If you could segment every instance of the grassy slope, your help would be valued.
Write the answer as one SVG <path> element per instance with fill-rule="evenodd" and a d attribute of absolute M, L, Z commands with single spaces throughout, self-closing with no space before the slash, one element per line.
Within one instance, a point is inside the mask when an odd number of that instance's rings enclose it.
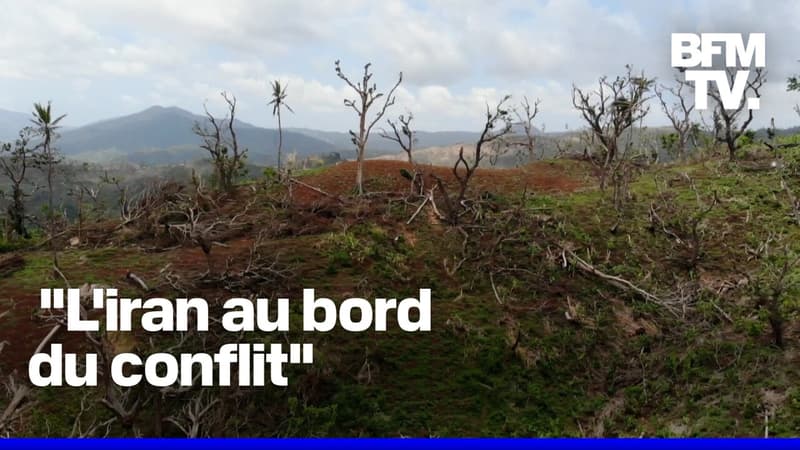
<path fill-rule="evenodd" d="M 797 325 L 789 321 L 786 350 L 770 347 L 767 321 L 754 307 L 747 286 L 736 285 L 744 272 L 757 270 L 758 261 L 747 261 L 745 245 L 753 246 L 771 231 L 787 234 L 786 243 L 796 240 L 800 228 L 788 220 L 785 196 L 776 171 L 748 171 L 724 162 L 710 162 L 647 170 L 631 187 L 634 198 L 619 219 L 607 195 L 591 188 L 573 194 L 529 195 L 523 200 L 532 226 L 502 252 L 529 271 L 507 273 L 495 279 L 502 304 L 498 302 L 481 262 L 469 261 L 451 276 L 442 262 L 459 253 L 462 235 L 421 217 L 411 226 L 402 225 L 415 208 L 398 202 L 366 220 L 341 220 L 315 234 L 274 238 L 269 244 L 297 274 L 288 289 L 296 295 L 300 287 L 314 287 L 333 297 L 411 294 L 418 287 L 431 287 L 434 293 L 433 332 L 413 335 L 400 332 L 304 336 L 317 344 L 315 368 L 293 372 L 290 389 L 266 389 L 252 394 L 256 404 L 230 421 L 239 422 L 241 435 L 517 435 L 764 435 L 764 411 L 770 411 L 770 435 L 800 435 L 800 400 Z M 704 200 L 715 190 L 721 201 L 704 222 L 705 252 L 696 270 L 686 270 L 667 236 L 647 229 L 649 204 L 658 199 L 657 180 L 671 181 L 676 210 L 688 214 L 698 210 L 696 194 L 680 174 L 689 174 Z M 119 284 L 127 268 L 153 280 L 165 260 L 184 263 L 188 254 L 181 248 L 156 258 L 133 249 L 66 250 L 63 265 L 68 278 Z M 631 296 L 595 278 L 561 266 L 553 242 L 567 243 L 606 273 L 621 276 L 655 292 L 667 293 L 680 283 L 698 282 L 705 288 L 683 317 L 674 317 L 659 306 Z M 74 389 L 37 390 L 38 401 L 27 417 L 28 434 L 68 434 L 81 397 Z M 0 291 L 20 296 L 48 282 L 47 253 L 30 252 L 26 269 L 0 281 Z M 505 192 L 498 202 L 518 206 L 520 192 Z M 721 295 L 710 294 L 725 282 L 733 286 Z M 281 337 L 257 335 L 247 337 L 268 342 Z M 103 409 L 97 408 L 97 416 L 109 417 Z"/>

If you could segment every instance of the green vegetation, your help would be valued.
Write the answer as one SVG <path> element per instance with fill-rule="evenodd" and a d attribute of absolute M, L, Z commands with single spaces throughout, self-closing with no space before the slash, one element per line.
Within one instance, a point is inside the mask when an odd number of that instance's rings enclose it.
<path fill-rule="evenodd" d="M 208 434 L 307 436 L 357 435 L 638 436 L 763 435 L 767 415 L 770 435 L 796 435 L 800 430 L 797 353 L 798 267 L 788 267 L 782 293 L 775 295 L 775 278 L 795 255 L 800 228 L 793 216 L 789 194 L 800 182 L 791 162 L 773 169 L 766 158 L 734 164 L 713 159 L 699 162 L 655 167 L 642 171 L 630 185 L 630 200 L 617 210 L 609 193 L 589 186 L 575 193 L 498 192 L 483 208 L 478 233 L 464 234 L 422 215 L 412 224 L 404 225 L 416 206 L 376 199 L 340 204 L 332 221 L 320 206 L 265 207 L 244 219 L 254 223 L 320 222 L 314 230 L 272 234 L 264 243 L 266 252 L 291 268 L 293 278 L 262 287 L 290 294 L 310 285 L 335 298 L 356 294 L 367 297 L 377 292 L 401 296 L 420 286 L 434 291 L 434 325 L 432 333 L 334 333 L 303 337 L 317 344 L 314 367 L 292 370 L 289 389 L 251 389 L 245 402 L 208 422 Z M 59 264 L 74 283 L 118 283 L 130 270 L 168 290 L 161 278 L 165 265 L 174 269 L 173 275 L 188 280 L 204 266 L 188 262 L 203 255 L 190 246 L 175 248 L 154 259 L 145 240 L 130 248 L 65 249 Z M 81 401 L 95 404 L 102 393 L 69 389 L 37 389 L 22 435 L 70 435 L 77 414 L 85 423 L 102 423 L 116 417 L 104 407 L 81 411 Z M 24 251 L 26 266 L 0 281 L 0 288 L 24 296 L 50 281 L 48 254 Z M 568 249 L 602 273 L 628 280 L 658 299 L 648 299 L 582 271 L 563 249 Z M 171 424 L 156 427 L 149 408 L 136 417 L 134 429 L 146 434 L 180 434 Z M 260 205 L 276 205 L 284 185 L 267 184 L 252 194 Z M 234 294 L 224 283 L 208 279 L 194 286 L 211 299 Z M 778 313 L 783 323 L 783 349 L 775 343 L 771 322 Z M 193 397 L 189 393 L 166 398 L 165 408 L 177 407 Z M 248 234 L 226 243 L 247 255 Z M 111 434 L 128 435 L 133 432 L 116 421 L 109 425 Z M 792 161 L 796 148 L 781 149 L 783 162 Z M 758 155 L 761 143 L 746 143 L 745 150 Z M 254 335 L 246 339 L 268 342 L 281 337 Z M 759 296 L 777 301 L 776 309 L 759 300 Z M 784 137 L 782 143 L 796 142 L 797 137 Z"/>
<path fill-rule="evenodd" d="M 493 146 L 521 146 L 533 153 L 533 109 L 513 114 L 529 120 L 527 143 L 514 138 L 509 97 L 487 111 L 484 128 L 472 150 L 460 149 L 455 167 L 392 166 L 364 160 L 371 124 L 364 125 L 368 107 L 378 96 L 367 64 L 359 84 L 344 76 L 336 62 L 336 74 L 352 88 L 359 99 L 344 102 L 359 114 L 357 168 L 338 166 L 293 172 L 267 169 L 258 182 L 238 183 L 247 149 L 239 146 L 232 123 L 211 116 L 194 127 L 211 159 L 216 190 L 206 186 L 203 175 L 193 171 L 190 182 L 160 181 L 133 192 L 115 174 L 104 174 L 105 185 L 117 188 L 116 209 L 109 213 L 93 184 L 78 175 L 77 213 L 57 217 L 48 206 L 46 234 L 33 225 L 30 240 L 9 235 L 2 243 L 9 252 L 0 262 L 1 371 L 10 395 L 0 395 L 1 433 L 28 436 L 472 436 L 790 436 L 800 434 L 800 319 L 800 200 L 800 136 L 758 135 L 736 125 L 735 112 L 713 130 L 699 130 L 686 112 L 675 134 L 664 134 L 660 146 L 650 147 L 641 125 L 653 80 L 632 73 L 598 81 L 612 96 L 575 89 L 573 100 L 595 137 L 578 153 L 558 150 L 564 158 L 495 171 L 480 165 Z M 58 318 L 38 312 L 38 287 L 87 284 L 117 285 L 128 295 L 195 295 L 210 300 L 213 318 L 221 314 L 221 301 L 231 297 L 296 299 L 307 286 L 331 298 L 415 295 L 421 287 L 433 290 L 433 331 L 410 334 L 390 325 L 387 332 L 302 333 L 298 302 L 291 302 L 291 332 L 230 335 L 215 324 L 211 331 L 152 335 L 142 332 L 62 333 Z M 231 341 L 264 343 L 313 342 L 315 364 L 288 366 L 289 388 L 112 387 L 105 371 L 99 388 L 26 390 L 18 375 L 48 328 L 70 348 L 96 352 L 104 362 L 121 352 L 212 352 Z M 401 77 L 373 112 L 378 121 L 391 103 Z M 658 162 L 658 151 L 669 150 L 680 159 Z M 236 98 L 224 95 L 233 119 Z M 276 82 L 274 99 L 286 95 Z"/>

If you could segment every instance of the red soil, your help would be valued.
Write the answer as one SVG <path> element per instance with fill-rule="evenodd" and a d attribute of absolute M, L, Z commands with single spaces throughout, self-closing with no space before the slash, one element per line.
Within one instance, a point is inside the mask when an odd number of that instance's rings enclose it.
<path fill-rule="evenodd" d="M 498 169 L 478 168 L 470 188 L 498 193 L 520 192 L 527 188 L 530 192 L 571 192 L 581 187 L 583 182 L 570 172 L 569 166 L 555 164 L 548 162 L 539 162 L 519 168 Z M 364 170 L 365 188 L 369 191 L 409 192 L 410 182 L 401 175 L 401 168 L 413 173 L 413 166 L 407 162 L 387 160 L 369 160 L 364 162 Z M 302 177 L 303 182 L 316 187 L 332 195 L 346 195 L 354 192 L 357 164 L 353 161 L 344 162 L 315 174 Z M 455 187 L 456 181 L 451 167 L 420 165 L 420 171 L 426 174 L 426 186 L 433 186 L 435 182 L 433 175 L 440 177 L 448 187 Z M 323 195 L 301 185 L 296 185 L 294 200 L 301 202 L 321 200 Z"/>

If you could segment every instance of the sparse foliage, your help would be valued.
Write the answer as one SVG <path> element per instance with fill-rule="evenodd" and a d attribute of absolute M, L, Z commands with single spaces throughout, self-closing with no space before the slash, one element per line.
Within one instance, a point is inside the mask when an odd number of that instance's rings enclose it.
<path fill-rule="evenodd" d="M 603 173 L 601 180 L 601 187 L 605 189 L 605 182 L 608 170 L 621 152 L 619 145 L 619 138 L 635 123 L 645 117 L 650 110 L 646 103 L 649 97 L 647 95 L 654 82 L 643 75 L 634 75 L 632 67 L 628 65 L 626 74 L 611 80 L 604 76 L 599 79 L 598 88 L 593 91 L 585 91 L 573 85 L 573 104 L 586 122 L 600 145 L 600 156 Z"/>
<path fill-rule="evenodd" d="M 721 96 L 718 87 L 714 86 L 709 89 L 709 95 L 715 103 L 713 115 L 715 135 L 716 141 L 725 144 L 728 150 L 730 160 L 734 161 L 736 157 L 736 152 L 741 145 L 739 138 L 745 135 L 754 116 L 753 109 L 747 109 L 747 99 L 751 97 L 760 97 L 759 91 L 765 82 L 766 72 L 761 68 L 757 68 L 751 72 L 751 77 L 747 81 L 743 97 L 736 109 L 724 109 Z M 729 85 L 733 85 L 734 79 L 738 71 L 734 68 L 727 68 L 726 72 L 728 77 Z"/>
<path fill-rule="evenodd" d="M 659 190 L 657 200 L 650 203 L 649 212 L 650 232 L 663 234 L 670 240 L 674 254 L 671 258 L 679 265 L 690 271 L 695 271 L 705 254 L 710 232 L 707 228 L 708 216 L 719 203 L 717 192 L 712 192 L 707 198 L 699 192 L 693 180 L 686 175 L 682 175 L 689 185 L 696 198 L 696 207 L 692 209 L 685 209 L 677 208 L 674 198 L 676 193 L 658 186 Z"/>
<path fill-rule="evenodd" d="M 397 142 L 407 155 L 408 162 L 413 164 L 412 151 L 416 142 L 415 132 L 411 129 L 411 123 L 413 119 L 413 114 L 408 113 L 408 116 L 400 115 L 398 119 L 399 124 L 389 119 L 386 120 L 392 130 L 391 134 L 385 130 L 380 130 L 380 137 Z"/>
<path fill-rule="evenodd" d="M 789 77 L 787 81 L 787 91 L 800 91 L 800 75 L 794 75 Z M 800 115 L 800 105 L 795 105 L 794 109 L 797 114 Z"/>
<path fill-rule="evenodd" d="M 756 301 L 756 307 L 765 312 L 766 318 L 771 327 L 773 343 L 780 348 L 785 348 L 785 322 L 790 311 L 796 311 L 798 306 L 796 300 L 800 283 L 800 278 L 796 269 L 800 261 L 800 256 L 785 244 L 779 252 L 769 252 L 771 244 L 780 242 L 772 242 L 774 237 L 769 237 L 759 247 L 762 251 L 757 255 L 763 262 L 761 270 L 753 276 L 749 276 Z"/>
<path fill-rule="evenodd" d="M 692 86 L 687 82 L 676 77 L 676 83 L 674 86 L 660 85 L 655 85 L 654 90 L 664 112 L 675 131 L 675 140 L 667 149 L 672 151 L 677 158 L 684 159 L 687 155 L 692 134 L 698 130 L 692 121 L 692 116 L 695 106 L 690 98 Z M 670 101 L 669 95 L 673 98 Z"/>
<path fill-rule="evenodd" d="M 442 180 L 437 177 L 437 185 L 444 195 L 448 219 L 453 225 L 458 224 L 461 215 L 466 207 L 465 202 L 467 191 L 470 181 L 486 155 L 484 147 L 508 135 L 512 130 L 512 121 L 510 111 L 504 106 L 511 96 L 505 95 L 492 110 L 487 103 L 484 127 L 478 140 L 475 145 L 473 154 L 468 157 L 465 156 L 463 147 L 460 148 L 458 158 L 452 170 L 454 176 L 458 184 L 458 192 L 455 198 L 451 199 Z"/>
<path fill-rule="evenodd" d="M 530 161 L 534 158 L 536 136 L 535 135 L 535 128 L 533 123 L 539 111 L 538 106 L 541 101 L 537 99 L 532 106 L 526 96 L 519 106 L 512 109 L 516 120 L 512 120 L 512 131 L 505 137 L 494 142 L 493 146 L 493 150 L 489 155 L 489 161 L 492 166 L 496 165 L 502 156 L 506 155 L 513 150 L 516 160 L 518 164 L 523 164 Z M 521 128 L 523 133 L 522 136 L 517 136 L 513 131 L 514 126 Z M 543 148 L 542 152 L 539 157 L 543 157 Z"/>
<path fill-rule="evenodd" d="M 19 136 L 14 143 L 3 143 L 0 149 L 0 169 L 9 180 L 11 184 L 11 198 L 7 210 L 11 228 L 19 236 L 28 239 L 30 235 L 26 226 L 25 201 L 26 193 L 23 186 L 29 169 L 39 163 L 39 153 L 30 145 L 34 132 L 32 128 L 27 127 L 20 131 Z"/>

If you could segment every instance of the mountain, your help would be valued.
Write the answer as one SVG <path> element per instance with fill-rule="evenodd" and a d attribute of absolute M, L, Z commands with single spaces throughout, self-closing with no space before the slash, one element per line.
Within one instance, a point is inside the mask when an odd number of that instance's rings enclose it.
<path fill-rule="evenodd" d="M 125 162 L 154 165 L 183 163 L 205 158 L 205 153 L 199 148 L 200 139 L 192 133 L 192 127 L 195 122 L 205 123 L 205 117 L 177 107 L 154 106 L 137 113 L 104 120 L 80 127 L 62 128 L 57 146 L 65 155 L 74 159 L 100 163 Z M 344 158 L 355 158 L 354 147 L 347 132 L 324 131 L 305 128 L 289 128 L 284 130 L 283 148 L 286 155 L 296 151 L 299 158 L 337 153 Z M 248 148 L 249 162 L 256 164 L 276 164 L 278 133 L 276 129 L 265 129 L 237 120 L 236 128 L 240 146 Z M 472 144 L 478 139 L 478 133 L 469 131 L 416 131 L 415 149 L 438 148 Z M 29 115 L 0 109 L 0 141 L 13 140 L 21 128 L 30 124 Z M 368 144 L 368 155 L 372 157 L 397 153 L 400 149 L 396 142 L 380 137 L 380 129 L 374 129 Z"/>
<path fill-rule="evenodd" d="M 0 141 L 11 141 L 17 138 L 20 130 L 26 126 L 31 125 L 30 118 L 30 114 L 28 114 L 0 109 Z"/>
<path fill-rule="evenodd" d="M 176 107 L 154 106 L 138 113 L 106 120 L 63 131 L 57 147 L 66 155 L 78 159 L 100 162 L 125 160 L 131 162 L 150 164 L 179 163 L 205 158 L 205 154 L 199 147 L 200 139 L 191 132 L 195 121 L 206 123 L 204 117 Z M 260 128 L 237 120 L 236 129 L 240 147 L 249 148 L 248 158 L 250 162 L 260 164 L 275 164 L 278 136 L 277 130 Z M 330 143 L 299 133 L 284 130 L 283 149 L 286 155 L 295 151 L 302 157 L 333 152 L 335 148 Z"/>

